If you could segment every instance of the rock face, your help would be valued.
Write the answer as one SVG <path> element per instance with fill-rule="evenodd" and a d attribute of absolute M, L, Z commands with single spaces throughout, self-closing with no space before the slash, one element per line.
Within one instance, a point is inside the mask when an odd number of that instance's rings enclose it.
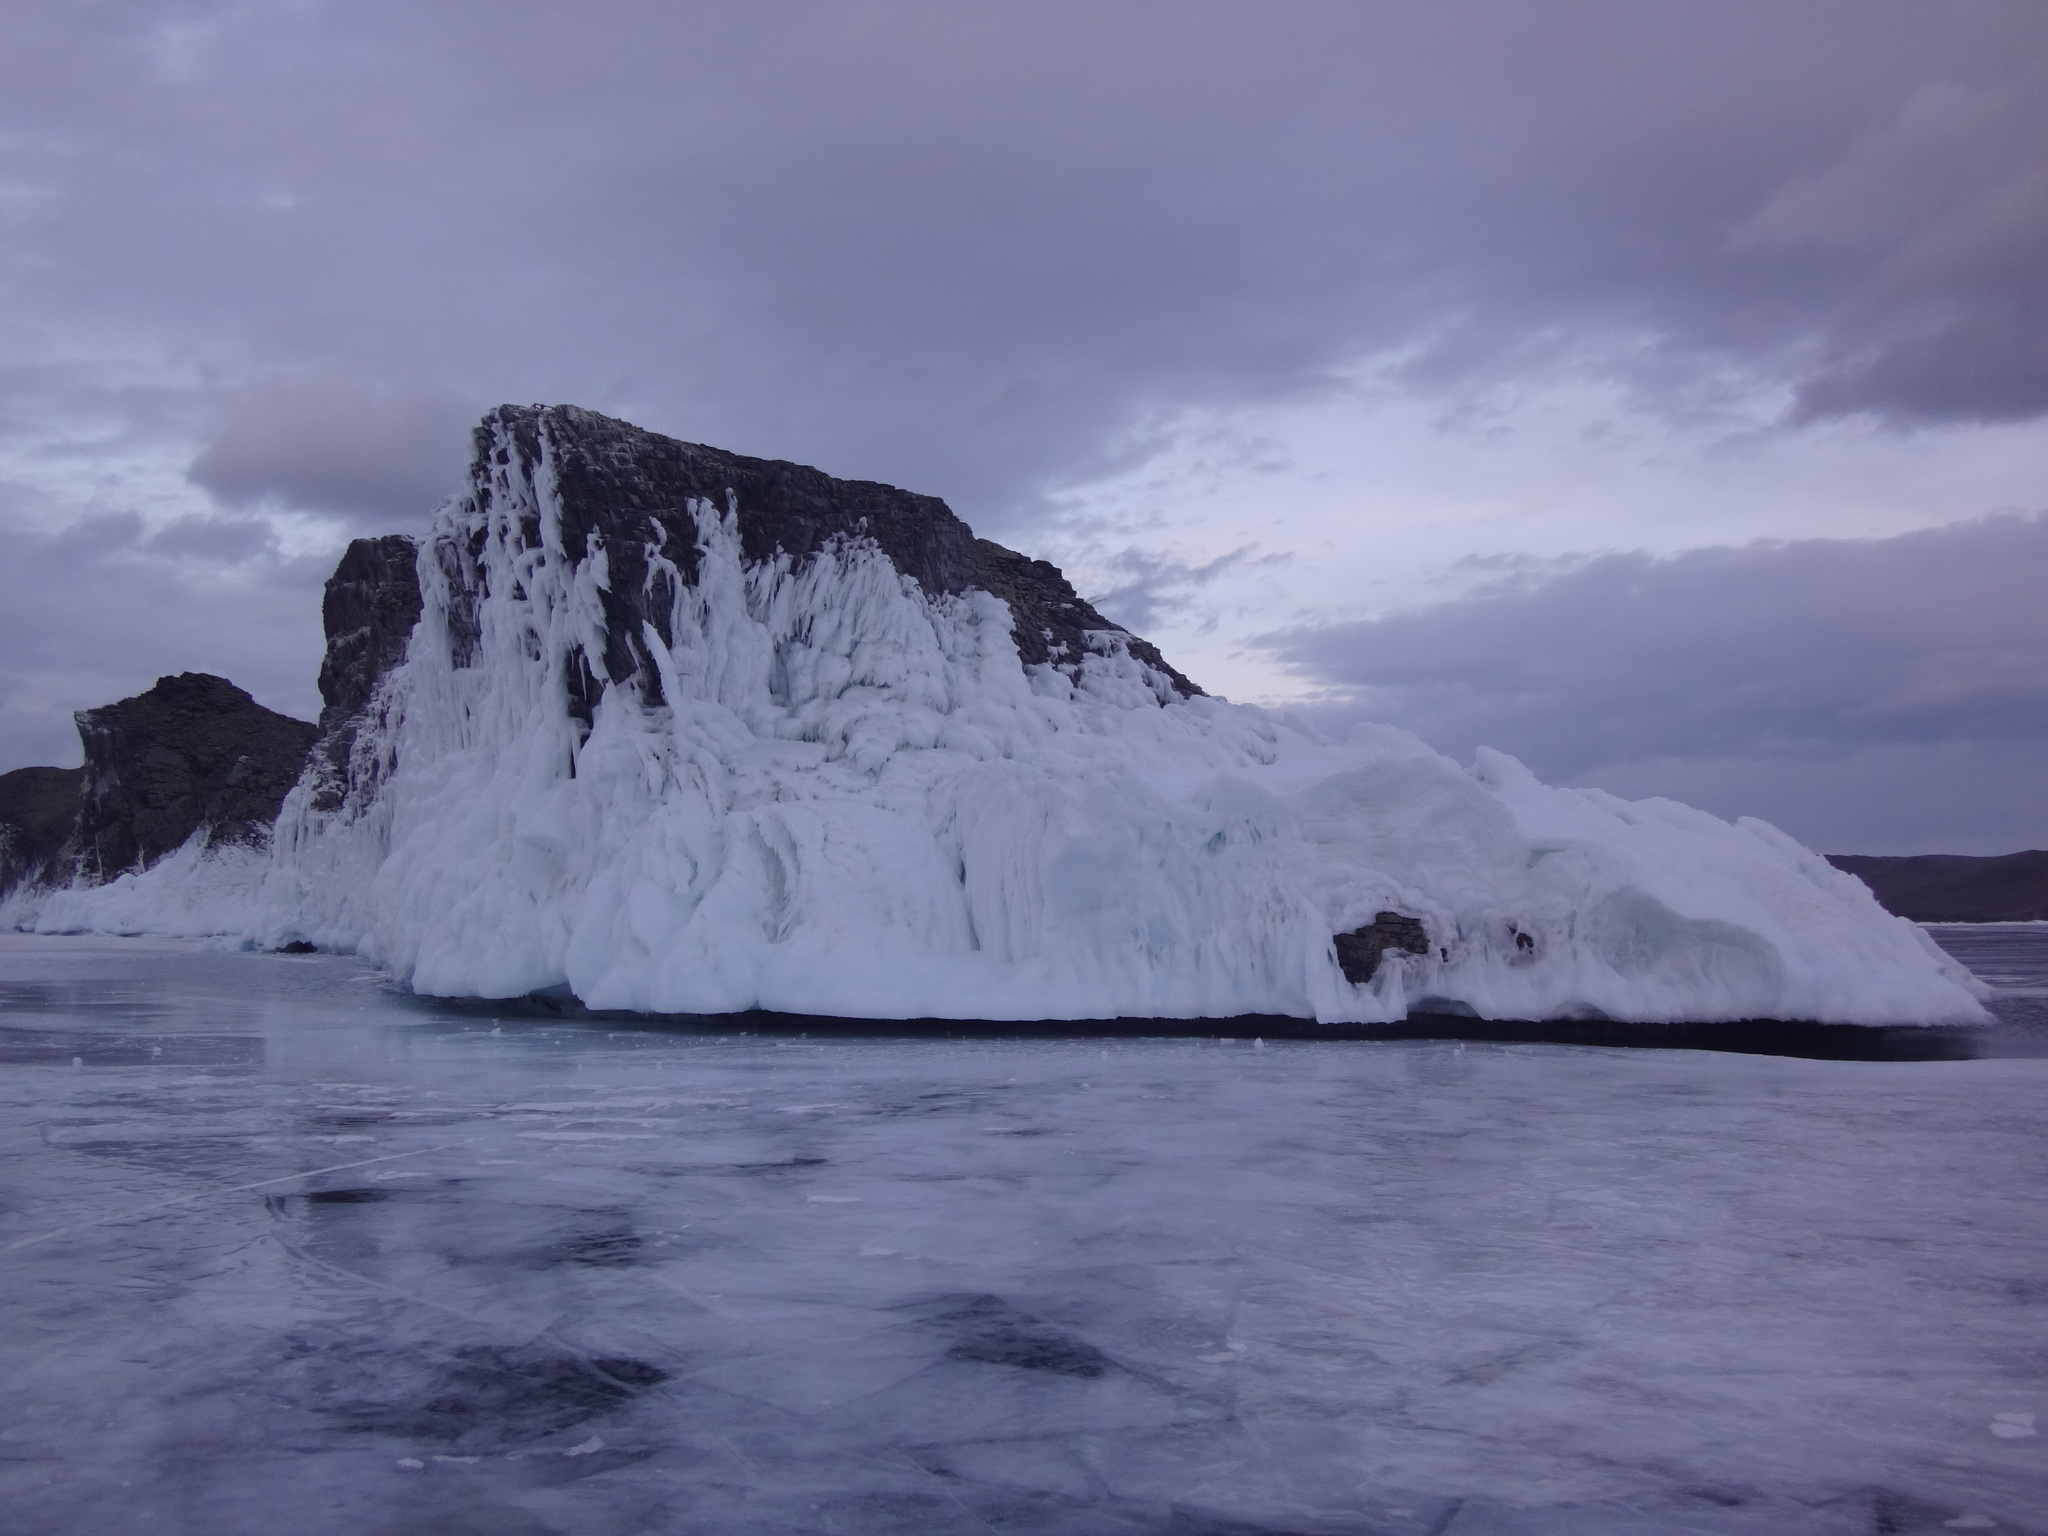
<path fill-rule="evenodd" d="M 650 561 L 650 544 L 689 586 L 697 581 L 699 530 L 688 503 L 736 504 L 743 556 L 749 565 L 771 562 L 780 554 L 799 564 L 836 538 L 866 534 L 932 597 L 981 587 L 1009 603 L 1019 657 L 1027 667 L 1046 663 L 1070 674 L 1103 634 L 1124 637 L 1129 653 L 1167 678 L 1179 698 L 1203 692 L 1167 663 L 1149 643 L 1134 637 L 1082 601 L 1057 568 L 977 537 L 941 500 L 873 482 L 840 480 L 800 464 L 757 459 L 665 437 L 573 406 L 507 407 L 489 414 L 476 430 L 476 480 L 519 479 L 550 470 L 561 502 L 561 540 L 568 559 L 581 563 L 597 543 L 606 553 L 610 577 L 601 597 L 604 614 L 603 662 L 611 682 L 637 681 L 644 703 L 663 703 L 658 672 L 647 661 L 643 625 L 670 645 L 671 576 Z M 475 600 L 449 615 L 459 665 L 475 642 Z M 485 534 L 480 528 L 468 553 L 470 568 L 446 572 L 457 593 L 483 593 L 474 564 Z M 586 723 L 602 684 L 588 674 L 571 682 L 571 706 Z M 538 526 L 528 530 L 530 546 L 542 543 Z"/>
<path fill-rule="evenodd" d="M 351 756 L 378 681 L 402 660 L 423 607 L 417 574 L 418 545 L 404 534 L 352 540 L 325 586 L 322 609 L 326 648 L 318 680 L 323 703 L 314 755 L 316 770 L 310 789 L 315 806 L 326 811 L 338 807 L 346 793 Z"/>
<path fill-rule="evenodd" d="M 1928 855 L 1903 857 L 1831 855 L 1828 862 L 1865 882 L 1889 912 L 1919 922 L 2003 922 L 2048 920 L 2048 850 L 2030 850 L 1999 856 Z"/>
<path fill-rule="evenodd" d="M 1333 942 L 1340 968 L 1347 981 L 1359 986 L 1370 982 L 1377 974 L 1383 955 L 1391 949 L 1426 956 L 1430 950 L 1430 941 L 1420 920 L 1392 911 L 1379 911 L 1373 922 L 1350 932 L 1334 935 Z"/>
<path fill-rule="evenodd" d="M 326 584 L 321 611 L 327 645 L 318 680 L 323 706 L 318 728 L 330 733 L 359 713 L 368 702 L 377 681 L 401 660 L 422 608 L 416 572 L 417 543 L 403 534 L 353 540 Z"/>
<path fill-rule="evenodd" d="M 164 678 L 142 695 L 75 715 L 86 758 L 74 838 L 79 876 L 100 881 L 150 864 L 182 845 L 200 827 L 210 828 L 211 843 L 260 841 L 267 836 L 284 795 L 298 778 L 318 727 L 265 709 L 223 677 L 186 673 Z"/>
<path fill-rule="evenodd" d="M 27 767 L 0 775 L 0 896 L 25 883 L 49 881 L 68 869 L 71 838 L 77 826 L 85 779 L 84 768 Z"/>

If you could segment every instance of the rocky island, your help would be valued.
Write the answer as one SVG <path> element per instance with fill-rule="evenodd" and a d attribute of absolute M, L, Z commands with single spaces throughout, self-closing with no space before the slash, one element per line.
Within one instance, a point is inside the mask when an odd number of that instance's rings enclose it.
<path fill-rule="evenodd" d="M 1367 726 L 1344 742 L 1206 695 L 1152 646 L 1096 612 L 1056 569 L 980 538 L 939 499 L 660 436 L 575 407 L 499 407 L 478 426 L 469 488 L 440 507 L 427 537 L 360 540 L 343 557 L 326 594 L 320 725 L 263 726 L 270 734 L 189 774 L 192 789 L 95 788 L 92 753 L 135 755 L 119 715 L 93 747 L 77 788 L 41 769 L 1 781 L 17 827 L 5 920 L 36 926 L 213 933 L 272 948 L 305 945 L 361 952 L 418 990 L 470 997 L 561 991 L 595 1007 L 706 1015 L 757 1008 L 870 1018 L 1085 1019 L 1282 1014 L 1334 1022 L 1397 1021 L 1412 1010 L 1492 1019 L 1975 1021 L 1982 1014 L 1969 978 L 1857 882 L 1779 832 L 1665 803 L 1542 786 L 1518 762 L 1484 751 L 1462 768 L 1402 731 Z M 219 679 L 167 679 L 152 710 L 225 699 Z"/>

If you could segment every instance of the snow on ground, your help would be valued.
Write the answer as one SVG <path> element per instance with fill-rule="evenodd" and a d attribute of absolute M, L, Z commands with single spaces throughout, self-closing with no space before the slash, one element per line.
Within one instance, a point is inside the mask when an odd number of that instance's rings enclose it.
<path fill-rule="evenodd" d="M 406 662 L 387 678 L 355 752 L 352 794 L 340 811 L 318 811 L 310 781 L 285 802 L 272 869 L 247 899 L 242 931 L 266 945 L 298 940 L 373 957 L 420 993 L 491 998 L 563 988 L 595 1007 L 690 1014 L 764 1008 L 869 1018 L 1066 1019 L 1280 1014 L 1331 1021 L 1397 1021 L 1415 1009 L 1508 1018 L 1798 1019 L 1879 1024 L 1981 1021 L 1969 978 L 1856 882 L 1760 821 L 1730 824 L 1671 802 L 1547 788 L 1497 752 L 1464 769 L 1402 731 L 1368 726 L 1344 743 L 1314 738 L 1255 708 L 1182 698 L 1107 632 L 1074 673 L 1020 665 L 1005 605 L 983 591 L 932 599 L 866 540 L 840 541 L 803 565 L 742 562 L 736 511 L 696 502 L 697 584 L 675 582 L 668 645 L 650 624 L 641 638 L 665 702 L 648 707 L 634 684 L 606 690 L 586 736 L 565 705 L 579 666 L 604 680 L 604 550 L 571 560 L 548 463 L 527 475 L 509 447 L 476 494 L 445 505 L 419 559 L 426 607 Z M 204 927 L 175 904 L 139 920 L 139 892 L 77 894 L 26 919 L 40 930 Z M 1390 952 L 1367 984 L 1346 981 L 1331 942 L 1387 910 L 1421 919 L 1428 953 Z M 650 542 L 650 584 L 677 553 Z"/>
<path fill-rule="evenodd" d="M 248 932 L 256 899 L 273 863 L 269 849 L 233 843 L 207 847 L 207 829 L 201 828 L 185 844 L 145 870 L 127 872 L 102 885 L 51 889 L 19 888 L 0 898 L 0 928 L 52 934 L 83 933 L 243 938 Z"/>

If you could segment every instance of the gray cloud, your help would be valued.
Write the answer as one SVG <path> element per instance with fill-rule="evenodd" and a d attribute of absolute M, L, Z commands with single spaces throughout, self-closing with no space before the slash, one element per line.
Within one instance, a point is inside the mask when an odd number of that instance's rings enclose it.
<path fill-rule="evenodd" d="M 340 515 L 373 531 L 394 531 L 419 525 L 441 500 L 462 487 L 468 455 L 468 430 L 481 411 L 472 403 L 450 395 L 371 388 L 345 381 L 302 378 L 270 381 L 241 393 L 230 402 L 189 471 L 189 478 L 229 507 L 277 506 Z"/>
<path fill-rule="evenodd" d="M 2048 769 L 2048 606 L 2040 601 L 2042 571 L 2048 570 L 2048 515 L 2013 514 L 1881 540 L 1809 540 L 1701 550 L 1666 559 L 1627 553 L 1522 568 L 1458 600 L 1373 621 L 1272 635 L 1266 643 L 1300 674 L 1327 687 L 1335 710 L 1403 723 L 1456 756 L 1484 743 L 1515 753 L 1543 774 L 1632 792 L 1695 796 L 1713 808 L 1804 821 L 1795 831 L 1882 838 L 1885 824 L 1927 836 L 1929 804 L 1975 793 L 1956 767 L 1973 753 L 1995 765 L 1997 827 L 1976 826 L 1978 840 L 2048 839 L 2048 778 L 2017 799 L 2018 762 Z"/>
<path fill-rule="evenodd" d="M 1247 565 L 1266 566 L 1287 563 L 1293 556 L 1283 553 L 1260 554 L 1257 545 L 1245 545 L 1205 562 L 1196 563 L 1158 554 L 1140 547 L 1129 547 L 1109 557 L 1103 564 L 1119 578 L 1114 586 L 1089 600 L 1106 616 L 1142 635 L 1164 615 L 1191 606 L 1199 589 L 1210 585 L 1225 573 Z"/>
<path fill-rule="evenodd" d="M 1950 80 L 1931 81 L 1908 97 L 1893 121 L 1863 138 L 1834 166 L 1789 181 L 1735 233 L 1737 250 L 1824 250 L 1861 254 L 1870 264 L 1860 284 L 1828 319 L 1821 365 L 1800 387 L 1800 414 L 1809 417 L 1865 411 L 1901 420 L 2018 419 L 2048 411 L 2048 304 L 2040 274 L 2048 269 L 2048 71 L 2036 62 L 2030 76 L 1999 88 L 1972 88 Z"/>
<path fill-rule="evenodd" d="M 1800 6 L 1462 0 L 1432 6 L 842 3 L 774 8 L 608 3 L 567 10 L 481 4 L 193 4 L 182 7 L 35 5 L 4 85 L 18 325 L 34 340 L 114 337 L 259 390 L 200 458 L 197 478 L 231 498 L 318 493 L 365 511 L 426 476 L 375 483 L 295 458 L 321 451 L 263 381 L 307 372 L 464 402 L 571 397 L 683 433 L 938 489 L 988 519 L 1017 514 L 1036 485 L 1110 460 L 1139 408 L 1304 391 L 1357 354 L 1407 348 L 1418 386 L 1514 371 L 1538 351 L 1607 352 L 1651 381 L 1735 364 L 1801 386 L 1808 413 L 1872 410 L 1910 421 L 2039 411 L 2045 364 L 2020 338 L 2048 333 L 2038 272 L 2048 14 L 2026 0 L 1932 8 L 1899 0 L 1814 0 Z M 369 437 L 416 465 L 426 450 L 397 430 Z"/>
<path fill-rule="evenodd" d="M 169 555 L 231 565 L 277 554 L 279 541 L 275 527 L 264 518 L 194 515 L 166 524 L 147 540 L 146 548 Z"/>

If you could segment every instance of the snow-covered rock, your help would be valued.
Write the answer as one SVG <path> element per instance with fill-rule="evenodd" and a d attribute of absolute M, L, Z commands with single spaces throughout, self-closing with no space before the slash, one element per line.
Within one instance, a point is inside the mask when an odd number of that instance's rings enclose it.
<path fill-rule="evenodd" d="M 426 541 L 358 540 L 328 586 L 321 733 L 269 839 L 200 825 L 104 882 L 18 889 L 0 902 L 0 924 L 56 930 L 203 934 L 364 952 L 424 993 L 493 997 L 564 988 L 594 1007 L 697 1014 L 760 1008 L 847 1016 L 1006 1019 L 1282 1015 L 1371 1023 L 1426 1010 L 1496 1017 L 1940 1023 L 1981 1019 L 1975 982 L 1860 884 L 1761 822 L 1728 823 L 1676 804 L 1549 788 L 1497 752 L 1464 769 L 1400 730 L 1367 726 L 1340 743 L 1211 697 L 1078 597 L 1056 569 L 978 538 L 937 499 L 675 441 L 576 408 L 500 408 L 479 427 L 471 491 L 443 506 Z"/>
<path fill-rule="evenodd" d="M 1054 569 L 976 538 L 940 501 L 665 439 L 575 408 L 500 408 L 480 427 L 472 490 L 444 505 L 416 558 L 420 617 L 407 648 L 286 801 L 248 928 L 261 943 L 303 941 L 370 954 L 423 993 L 497 997 L 565 987 L 591 1007 L 705 1013 L 757 1008 L 876 1018 L 1214 1017 L 1267 1012 L 1336 1021 L 1392 1021 L 1420 1008 L 1500 1017 L 1957 1023 L 1982 1018 L 1969 978 L 1854 880 L 1760 821 L 1728 823 L 1676 804 L 1547 787 L 1497 752 L 1466 769 L 1389 727 L 1324 740 L 1258 709 L 1212 699 L 1076 596 Z"/>

